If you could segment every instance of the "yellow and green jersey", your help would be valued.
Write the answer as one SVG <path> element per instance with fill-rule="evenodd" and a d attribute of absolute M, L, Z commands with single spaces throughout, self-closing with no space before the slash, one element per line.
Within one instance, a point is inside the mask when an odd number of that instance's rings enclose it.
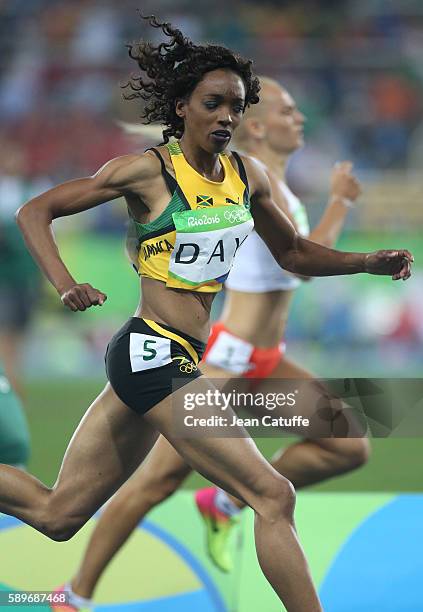
<path fill-rule="evenodd" d="M 133 253 L 139 275 L 163 281 L 169 287 L 201 292 L 218 292 L 229 273 L 236 253 L 252 229 L 254 224 L 249 209 L 249 197 L 247 177 L 241 160 L 236 154 L 240 175 L 234 168 L 227 155 L 223 154 L 219 156 L 224 172 L 224 181 L 214 182 L 202 176 L 188 164 L 178 143 L 174 142 L 167 145 L 174 170 L 175 178 L 168 173 L 163 160 L 157 150 L 151 149 L 161 159 L 162 173 L 172 197 L 166 209 L 153 222 L 142 224 L 131 218 L 131 227 L 128 236 L 128 250 Z"/>

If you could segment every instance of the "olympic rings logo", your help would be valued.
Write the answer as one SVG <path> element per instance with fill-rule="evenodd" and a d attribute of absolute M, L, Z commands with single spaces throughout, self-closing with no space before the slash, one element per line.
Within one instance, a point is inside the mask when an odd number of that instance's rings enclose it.
<path fill-rule="evenodd" d="M 234 210 L 226 211 L 224 212 L 224 216 L 227 221 L 232 224 L 234 223 L 238 223 L 246 221 L 248 218 L 248 211 L 243 208 L 238 209 L 240 210 Z"/>
<path fill-rule="evenodd" d="M 190 374 L 197 370 L 197 366 L 193 363 L 191 362 L 189 362 L 185 364 L 181 364 L 179 367 L 180 371 L 186 374 Z"/>
<path fill-rule="evenodd" d="M 175 357 L 174 356 L 173 361 L 178 361 L 179 363 L 179 368 L 181 372 L 186 374 L 190 374 L 197 370 L 198 369 L 196 365 L 192 362 L 191 362 L 185 357 L 180 356 L 182 357 Z"/>

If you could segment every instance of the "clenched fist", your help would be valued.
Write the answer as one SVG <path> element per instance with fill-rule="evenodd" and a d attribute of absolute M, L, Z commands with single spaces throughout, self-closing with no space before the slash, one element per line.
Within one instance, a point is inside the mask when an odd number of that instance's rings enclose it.
<path fill-rule="evenodd" d="M 380 250 L 366 255 L 365 264 L 365 271 L 370 274 L 383 275 L 390 275 L 394 281 L 400 279 L 407 280 L 411 275 L 411 265 L 414 259 L 410 252 L 407 250 Z"/>
<path fill-rule="evenodd" d="M 338 197 L 348 201 L 354 202 L 358 198 L 361 193 L 361 186 L 359 181 L 352 173 L 353 164 L 348 161 L 336 163 L 332 172 L 331 179 L 331 197 Z"/>
<path fill-rule="evenodd" d="M 107 296 L 102 292 L 94 288 L 88 283 L 82 284 L 75 284 L 61 294 L 61 299 L 62 303 L 73 311 L 85 311 L 86 309 L 97 305 L 102 306 L 107 299 Z"/>

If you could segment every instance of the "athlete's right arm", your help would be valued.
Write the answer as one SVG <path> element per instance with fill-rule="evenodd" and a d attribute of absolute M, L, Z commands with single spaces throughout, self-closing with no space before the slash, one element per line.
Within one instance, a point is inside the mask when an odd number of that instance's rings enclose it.
<path fill-rule="evenodd" d="M 251 159 L 243 158 L 251 187 L 251 209 L 255 224 L 256 231 L 266 244 L 277 262 L 281 267 L 297 274 L 308 276 L 334 276 L 348 274 L 365 273 L 381 275 L 390 275 L 393 280 L 408 279 L 411 274 L 411 265 L 414 260 L 410 252 L 404 249 L 398 250 L 381 250 L 371 253 L 349 253 L 328 248 L 306 239 L 297 233 L 295 229 L 281 210 L 273 202 L 270 184 L 268 178 L 261 168 Z"/>
<path fill-rule="evenodd" d="M 149 180 L 157 169 L 157 165 L 151 155 L 129 155 L 112 160 L 106 164 L 93 176 L 74 180 L 62 184 L 30 200 L 17 211 L 16 218 L 30 252 L 59 294 L 63 303 L 73 311 L 82 310 L 94 305 L 102 305 L 107 298 L 104 294 L 87 283 L 79 284 L 71 275 L 61 258 L 56 244 L 52 227 L 52 221 L 57 218 L 78 213 L 84 211 L 132 192 L 142 193 L 142 184 L 144 180 Z"/>

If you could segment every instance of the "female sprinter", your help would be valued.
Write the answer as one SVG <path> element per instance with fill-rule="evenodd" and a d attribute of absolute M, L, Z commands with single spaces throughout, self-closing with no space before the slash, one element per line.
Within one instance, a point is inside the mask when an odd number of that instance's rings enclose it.
<path fill-rule="evenodd" d="M 218 379 L 227 376 L 239 375 L 253 379 L 255 391 L 263 391 L 259 381 L 270 376 L 277 379 L 289 378 L 310 379 L 312 375 L 289 359 L 282 350 L 285 327 L 294 290 L 299 286 L 300 280 L 279 267 L 260 238 L 252 231 L 241 247 L 225 285 L 226 293 L 222 319 L 213 325 L 201 367 L 203 373 Z M 162 436 L 148 459 L 107 505 L 92 535 L 82 563 L 71 583 L 64 586 L 76 608 L 89 606 L 96 584 L 109 561 L 148 512 L 174 492 L 191 472 L 191 468 Z M 260 102 L 248 108 L 235 135 L 234 147 L 264 163 L 272 181 L 272 191 L 275 201 L 290 217 L 300 234 L 307 235 L 309 230 L 305 208 L 285 184 L 285 171 L 289 156 L 303 144 L 303 117 L 289 93 L 274 80 L 260 77 Z M 317 438 L 298 441 L 272 460 L 272 465 L 298 488 L 335 476 L 363 465 L 370 450 L 367 438 Z M 196 498 L 207 527 L 208 552 L 214 563 L 223 571 L 231 571 L 233 564 L 230 556 L 228 537 L 242 502 L 236 498 L 228 498 L 226 492 L 212 488 L 199 491 Z M 360 195 L 360 185 L 352 174 L 348 162 L 335 166 L 332 177 L 330 198 L 322 218 L 310 235 L 310 240 L 332 247 L 340 233 L 350 205 Z M 315 408 L 296 401 L 296 411 L 306 416 Z"/>
<path fill-rule="evenodd" d="M 161 432 L 192 467 L 229 492 L 244 500 L 256 512 L 255 537 L 260 567 L 288 610 L 313 612 L 321 608 L 293 523 L 294 493 L 292 485 L 266 462 L 240 426 L 235 439 L 175 435 L 175 422 L 183 419 L 183 393 L 204 393 L 215 388 L 196 369 L 208 335 L 209 312 L 213 297 L 231 268 L 233 257 L 254 224 L 280 266 L 303 275 L 332 275 L 364 272 L 390 275 L 394 280 L 409 278 L 412 255 L 407 251 L 379 251 L 371 254 L 337 252 L 301 238 L 271 198 L 269 180 L 257 162 L 224 153 L 247 105 L 258 102 L 258 82 L 251 72 L 251 64 L 221 46 L 196 46 L 168 24 L 160 24 L 150 17 L 150 24 L 163 30 L 170 42 L 156 46 L 143 42 L 129 50 L 145 75 L 130 82 L 135 94 L 147 101 L 144 118 L 169 126 L 163 133 L 165 141 L 174 134 L 179 143 L 140 155 L 130 155 L 110 161 L 93 177 L 67 182 L 28 202 L 20 211 L 17 218 L 29 248 L 67 307 L 76 311 L 103 304 L 107 296 L 87 283 L 76 283 L 61 259 L 50 227 L 54 218 L 74 214 L 124 195 L 138 238 L 142 301 L 135 314 L 111 340 L 106 357 L 106 367 L 110 383 L 90 407 L 70 442 L 56 483 L 52 489 L 14 467 L 0 466 L 0 511 L 14 515 L 55 540 L 69 539 L 135 470 Z M 215 406 L 204 406 L 195 410 L 204 419 L 216 414 Z"/>

